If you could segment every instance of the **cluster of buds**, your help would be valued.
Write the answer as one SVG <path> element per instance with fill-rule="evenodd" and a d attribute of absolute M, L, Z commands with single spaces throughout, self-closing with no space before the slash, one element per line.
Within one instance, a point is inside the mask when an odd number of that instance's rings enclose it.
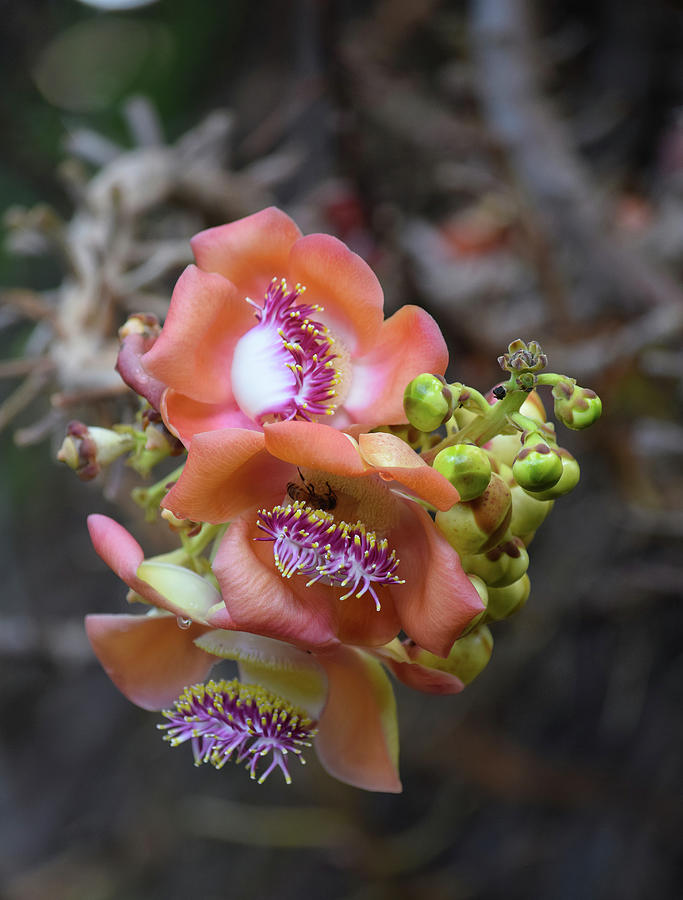
<path fill-rule="evenodd" d="M 551 386 L 555 416 L 560 423 L 574 430 L 590 427 L 601 415 L 601 401 L 594 391 L 577 386 L 573 378 L 544 371 L 548 361 L 538 341 L 514 340 L 498 361 L 510 379 L 494 387 L 486 397 L 459 383 L 448 385 L 441 379 L 423 373 L 405 388 L 404 407 L 410 423 L 417 427 L 429 420 L 434 427 L 440 415 L 447 434 L 427 455 L 433 467 L 457 488 L 461 500 L 447 511 L 436 512 L 435 524 L 460 556 L 464 568 L 478 590 L 486 608 L 480 628 L 489 622 L 507 618 L 522 609 L 530 594 L 528 545 L 552 508 L 555 500 L 573 490 L 579 482 L 580 467 L 570 452 L 557 444 L 554 424 L 549 422 L 537 388 Z M 489 657 L 482 651 L 481 660 Z"/>
<path fill-rule="evenodd" d="M 447 351 L 437 324 L 421 309 L 406 306 L 384 321 L 382 289 L 366 263 L 327 234 L 303 236 L 285 213 L 271 209 L 198 235 L 192 243 L 198 265 L 189 267 L 177 283 L 163 330 L 151 317 L 136 316 L 122 327 L 117 370 L 141 401 L 135 422 L 106 429 L 72 423 L 58 457 L 86 479 L 116 459 L 123 459 L 143 477 L 170 456 L 182 456 L 176 469 L 132 493 L 148 520 L 169 526 L 174 548 L 148 560 L 133 537 L 108 516 L 90 516 L 89 527 L 95 550 L 129 587 L 128 601 L 146 605 L 145 614 L 88 616 L 86 628 L 95 653 L 118 689 L 139 706 L 164 712 L 166 739 L 173 746 L 190 742 L 196 764 L 242 763 L 261 782 L 277 769 L 290 782 L 289 762 L 312 744 L 327 772 L 350 784 L 371 790 L 400 791 L 395 701 L 390 676 L 422 692 L 453 694 L 463 690 L 486 666 L 494 649 L 490 625 L 522 609 L 530 594 L 528 545 L 555 502 L 579 482 L 578 463 L 558 444 L 537 391 L 552 386 L 558 422 L 583 429 L 600 415 L 599 399 L 567 377 L 545 372 L 546 358 L 537 342 L 514 341 L 500 361 L 509 378 L 485 395 L 466 385 L 446 382 Z M 237 664 L 237 679 L 206 682 L 212 668 L 226 659 Z"/>

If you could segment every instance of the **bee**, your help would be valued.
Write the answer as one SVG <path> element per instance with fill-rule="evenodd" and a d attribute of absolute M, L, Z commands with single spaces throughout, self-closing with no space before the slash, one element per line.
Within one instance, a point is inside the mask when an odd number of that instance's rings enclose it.
<path fill-rule="evenodd" d="M 325 511 L 329 511 L 335 508 L 337 504 L 337 497 L 328 482 L 325 482 L 327 488 L 327 492 L 323 494 L 317 493 L 314 484 L 305 480 L 303 475 L 298 467 L 297 469 L 302 483 L 290 482 L 287 486 L 287 493 L 290 498 L 295 501 L 300 500 L 304 501 L 307 505 Z"/>

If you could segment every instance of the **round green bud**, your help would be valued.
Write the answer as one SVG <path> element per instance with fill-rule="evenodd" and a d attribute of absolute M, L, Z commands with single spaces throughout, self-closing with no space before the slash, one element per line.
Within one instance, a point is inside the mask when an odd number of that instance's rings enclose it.
<path fill-rule="evenodd" d="M 480 496 L 472 500 L 458 503 L 445 512 L 439 511 L 436 515 L 436 524 L 454 549 L 461 555 L 480 553 L 498 544 L 507 530 L 511 514 L 511 500 L 510 489 L 501 477 L 493 473 L 488 486 Z"/>
<path fill-rule="evenodd" d="M 536 499 L 543 500 L 553 500 L 570 492 L 578 483 L 580 476 L 580 468 L 578 463 L 569 451 L 563 448 L 555 448 L 562 462 L 562 474 L 557 483 L 546 491 L 534 492 L 533 495 Z"/>
<path fill-rule="evenodd" d="M 545 519 L 553 507 L 553 500 L 540 500 L 526 492 L 521 486 L 514 484 L 510 488 L 512 503 L 512 514 L 510 522 L 510 530 L 512 534 L 522 538 L 530 533 L 535 532 Z"/>
<path fill-rule="evenodd" d="M 490 587 L 504 587 L 516 581 L 526 573 L 529 563 L 529 557 L 523 542 L 519 537 L 512 537 L 482 554 L 463 556 L 461 561 L 464 569 L 470 578 L 474 575 L 478 576 Z"/>
<path fill-rule="evenodd" d="M 554 406 L 555 417 L 567 427 L 573 430 L 581 430 L 595 423 L 600 417 L 602 410 L 602 404 L 598 395 L 590 389 L 580 387 L 569 381 L 561 381 L 553 387 L 552 394 L 555 399 Z"/>
<path fill-rule="evenodd" d="M 508 586 L 497 588 L 489 588 L 489 601 L 486 612 L 486 621 L 497 621 L 507 618 L 522 608 L 527 601 L 530 591 L 530 578 L 525 574 L 519 579 Z"/>
<path fill-rule="evenodd" d="M 541 437 L 538 433 L 534 432 L 527 437 L 512 466 L 513 476 L 518 484 L 526 490 L 534 493 L 538 491 L 545 491 L 557 484 L 563 472 L 562 459 Z"/>
<path fill-rule="evenodd" d="M 404 410 L 410 424 L 421 431 L 429 432 L 434 430 L 451 418 L 454 407 L 454 401 L 452 393 L 443 377 L 427 373 L 423 373 L 411 381 L 407 386 L 404 393 Z"/>
<path fill-rule="evenodd" d="M 441 450 L 434 459 L 433 468 L 445 477 L 458 491 L 462 501 L 467 501 L 480 496 L 489 484 L 491 476 L 491 465 L 490 460 L 486 452 L 474 444 L 457 444 Z"/>

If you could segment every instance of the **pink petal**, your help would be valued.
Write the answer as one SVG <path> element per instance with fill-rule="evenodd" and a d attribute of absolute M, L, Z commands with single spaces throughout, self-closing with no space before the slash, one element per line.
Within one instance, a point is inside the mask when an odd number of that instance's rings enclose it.
<path fill-rule="evenodd" d="M 240 630 L 262 635 L 309 647 L 325 647 L 336 643 L 335 598 L 332 588 L 317 584 L 308 589 L 303 597 L 295 593 L 296 578 L 284 580 L 275 568 L 271 543 L 252 540 L 257 536 L 255 508 L 251 516 L 239 518 L 231 524 L 220 546 L 213 565 L 229 614 Z"/>
<path fill-rule="evenodd" d="M 159 411 L 161 398 L 166 385 L 148 373 L 143 366 L 142 357 L 146 353 L 149 342 L 139 333 L 127 334 L 122 341 L 116 364 L 116 370 L 120 375 L 124 382 L 138 394 L 148 400 L 153 408 Z"/>
<path fill-rule="evenodd" d="M 188 266 L 176 283 L 167 317 L 161 333 L 153 346 L 144 356 L 142 362 L 148 373 L 188 397 L 206 403 L 221 403 L 230 401 L 232 396 L 230 385 L 230 363 L 235 345 L 241 336 L 256 324 L 253 310 L 231 282 L 219 275 L 206 273 L 194 266 Z"/>
<path fill-rule="evenodd" d="M 405 502 L 401 505 L 401 523 L 388 535 L 400 561 L 397 573 L 406 583 L 389 587 L 404 630 L 417 644 L 435 654 L 445 658 L 456 640 L 473 617 L 484 608 L 479 595 L 463 571 L 459 556 L 437 529 L 429 515 L 415 503 Z"/>
<path fill-rule="evenodd" d="M 229 618 L 239 630 L 272 637 L 306 647 L 315 648 L 333 645 L 340 641 L 368 646 L 382 646 L 398 634 L 400 623 L 390 596 L 385 594 L 380 612 L 370 597 L 340 599 L 343 592 L 340 588 L 317 583 L 307 587 L 307 577 L 295 576 L 284 579 L 274 565 L 272 542 L 253 540 L 263 536 L 256 526 L 256 509 L 233 522 L 224 537 L 213 564 L 213 569 L 221 588 Z M 220 617 L 214 615 L 211 622 L 221 625 Z"/>
<path fill-rule="evenodd" d="M 201 403 L 169 388 L 163 394 L 160 408 L 164 421 L 171 432 L 175 435 L 188 447 L 192 438 L 198 433 L 229 428 L 244 428 L 252 430 L 260 430 L 237 406 L 234 402 L 221 404 L 207 404 Z"/>
<path fill-rule="evenodd" d="M 416 495 L 430 503 L 440 510 L 449 510 L 459 499 L 458 491 L 446 478 L 430 466 L 407 444 L 395 435 L 381 432 L 361 434 L 358 439 L 360 450 L 364 460 L 377 469 L 382 476 L 396 480 Z"/>
<path fill-rule="evenodd" d="M 374 273 L 366 263 L 336 238 L 323 234 L 313 234 L 302 238 L 293 245 L 289 259 L 289 274 L 293 282 L 299 282 L 306 286 L 304 301 L 313 304 L 317 303 L 325 308 L 320 319 L 329 325 L 334 335 L 340 337 L 353 357 L 370 352 L 376 342 L 382 325 L 384 300 L 382 289 Z"/>
<path fill-rule="evenodd" d="M 403 396 L 406 385 L 419 374 L 426 372 L 443 375 L 448 364 L 448 351 L 439 327 L 430 315 L 418 307 L 409 305 L 403 307 L 384 322 L 377 339 L 365 356 L 354 361 L 352 386 L 343 405 L 357 422 L 367 421 L 395 424 L 407 422 L 403 408 Z"/>
<path fill-rule="evenodd" d="M 300 421 L 289 421 L 264 425 L 265 448 L 275 457 L 301 467 L 309 467 L 344 476 L 357 476 L 370 474 L 370 468 L 363 462 L 355 439 L 327 425 Z"/>
<path fill-rule="evenodd" d="M 163 505 L 180 518 L 216 523 L 226 522 L 255 505 L 274 505 L 286 496 L 287 485 L 295 473 L 291 466 L 272 458 L 264 449 L 264 436 L 262 432 L 246 429 L 230 428 L 198 434 L 193 438 L 188 459 L 180 478 L 166 496 Z"/>
<path fill-rule="evenodd" d="M 228 224 L 203 231 L 192 239 L 191 244 L 198 266 L 205 271 L 219 273 L 236 285 L 242 298 L 248 296 L 259 303 L 263 299 L 267 287 L 272 278 L 288 277 L 288 260 L 291 247 L 302 235 L 297 226 L 284 212 L 272 206 L 254 214 Z"/>
<path fill-rule="evenodd" d="M 393 673 L 401 682 L 414 689 L 422 692 L 438 694 L 455 694 L 461 692 L 464 688 L 463 682 L 455 676 L 445 672 L 415 663 L 403 663 L 390 660 L 386 663 Z"/>
<path fill-rule="evenodd" d="M 125 528 L 109 517 L 98 514 L 91 514 L 87 521 L 89 532 L 94 548 L 103 561 L 133 590 L 151 604 L 161 608 L 167 608 L 166 599 L 148 584 L 137 577 L 137 569 L 144 559 L 144 552 L 138 543 Z"/>
<path fill-rule="evenodd" d="M 181 630 L 173 616 L 91 615 L 86 617 L 86 630 L 94 651 L 107 674 L 122 693 L 135 704 L 149 710 L 161 709 L 172 704 L 186 686 L 203 681 L 216 659 L 195 646 L 193 640 L 207 629 L 193 624 L 189 629 Z"/>
<path fill-rule="evenodd" d="M 398 741 L 395 702 L 390 682 L 377 661 L 353 648 L 341 647 L 331 652 L 318 654 L 317 659 L 326 671 L 329 685 L 328 700 L 319 723 L 319 732 L 315 742 L 316 751 L 324 768 L 335 777 L 353 786 L 368 790 L 398 793 L 403 789 L 398 775 Z"/>

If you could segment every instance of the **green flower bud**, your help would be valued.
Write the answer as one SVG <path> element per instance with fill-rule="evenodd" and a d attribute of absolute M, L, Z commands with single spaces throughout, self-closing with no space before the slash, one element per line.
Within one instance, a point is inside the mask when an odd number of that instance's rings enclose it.
<path fill-rule="evenodd" d="M 454 403 L 453 396 L 443 377 L 427 373 L 423 373 L 411 381 L 407 386 L 404 393 L 404 411 L 411 425 L 421 431 L 430 432 L 446 422 L 453 415 Z"/>
<path fill-rule="evenodd" d="M 449 542 L 460 555 L 480 553 L 498 544 L 508 528 L 511 514 L 511 499 L 510 490 L 503 478 L 493 473 L 488 486 L 480 496 L 472 500 L 458 503 L 445 512 L 441 511 L 436 513 L 436 524 Z"/>
<path fill-rule="evenodd" d="M 136 446 L 136 440 L 129 435 L 101 427 L 89 427 L 81 422 L 74 420 L 67 425 L 67 434 L 57 455 L 57 459 L 73 469 L 81 480 L 86 481 L 94 479 L 104 466 L 108 466 L 120 456 L 133 450 Z"/>
<path fill-rule="evenodd" d="M 489 601 L 486 612 L 486 621 L 497 621 L 507 618 L 522 608 L 527 601 L 530 591 L 530 578 L 525 574 L 518 580 L 504 587 L 496 588 L 489 588 Z"/>
<path fill-rule="evenodd" d="M 569 451 L 563 448 L 555 448 L 562 462 L 562 474 L 557 483 L 546 491 L 534 492 L 533 495 L 536 499 L 543 500 L 553 500 L 570 492 L 575 487 L 579 480 L 580 476 L 580 468 L 578 463 Z"/>
<path fill-rule="evenodd" d="M 488 603 L 488 593 L 487 586 L 481 578 L 475 575 L 468 574 L 468 578 L 477 591 L 485 608 L 471 620 L 463 631 L 461 637 L 467 635 L 477 627 L 484 617 L 486 613 L 486 607 Z"/>
<path fill-rule="evenodd" d="M 492 653 L 493 645 L 493 640 L 490 629 L 485 625 L 479 625 L 476 629 L 456 641 L 451 650 L 448 657 L 444 659 L 424 650 L 415 648 L 416 652 L 411 654 L 413 662 L 454 675 L 464 683 L 469 684 L 487 665 Z"/>
<path fill-rule="evenodd" d="M 562 459 L 541 437 L 538 433 L 534 432 L 524 440 L 522 448 L 517 455 L 512 467 L 513 476 L 519 485 L 528 491 L 534 492 L 547 490 L 557 484 L 563 472 Z"/>
<path fill-rule="evenodd" d="M 510 522 L 510 531 L 514 536 L 523 537 L 536 531 L 549 513 L 553 506 L 553 501 L 540 500 L 526 492 L 523 488 L 514 483 L 510 488 L 512 503 L 512 514 Z"/>
<path fill-rule="evenodd" d="M 523 542 L 519 537 L 511 537 L 485 553 L 474 555 L 467 555 L 462 557 L 462 565 L 468 576 L 476 575 L 484 581 L 487 586 L 497 588 L 506 586 L 518 580 L 526 573 L 529 563 L 529 557 Z"/>
<path fill-rule="evenodd" d="M 467 501 L 480 496 L 489 484 L 491 476 L 491 463 L 486 452 L 474 444 L 457 444 L 441 450 L 434 459 L 433 468 L 445 477 L 458 491 L 462 501 Z"/>
<path fill-rule="evenodd" d="M 567 427 L 573 430 L 581 430 L 588 427 L 598 420 L 602 411 L 602 402 L 596 393 L 590 389 L 580 387 L 569 381 L 560 381 L 552 388 L 552 394 L 555 399 L 554 408 L 555 416 Z"/>

